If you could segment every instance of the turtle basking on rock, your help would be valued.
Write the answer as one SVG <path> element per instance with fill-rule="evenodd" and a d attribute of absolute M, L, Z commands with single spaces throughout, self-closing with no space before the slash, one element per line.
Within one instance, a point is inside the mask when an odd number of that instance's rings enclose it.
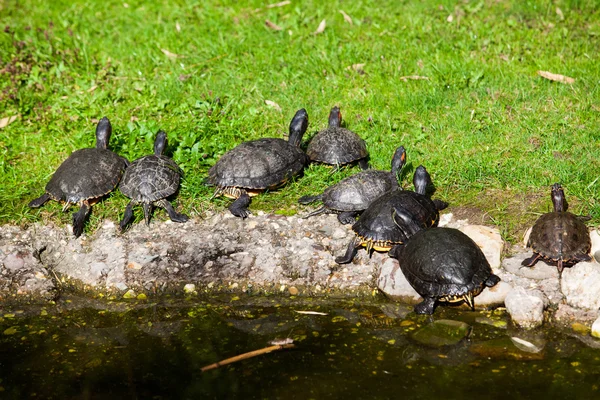
<path fill-rule="evenodd" d="M 308 115 L 305 109 L 299 109 L 290 123 L 288 141 L 278 138 L 266 138 L 245 142 L 237 146 L 223 155 L 208 172 L 208 183 L 218 186 L 213 197 L 222 194 L 235 200 L 229 207 L 230 212 L 235 216 L 245 218 L 249 215 L 248 207 L 252 197 L 268 189 L 274 189 L 283 185 L 289 180 L 303 170 L 307 162 L 307 156 L 300 148 L 301 139 L 308 126 Z"/>
<path fill-rule="evenodd" d="M 309 204 L 320 199 L 324 206 L 308 214 L 304 218 L 319 215 L 325 213 L 337 213 L 339 221 L 343 224 L 347 224 L 354 223 L 358 214 L 368 208 L 371 203 L 385 193 L 399 188 L 398 183 L 398 173 L 406 162 L 406 153 L 404 147 L 401 146 L 397 148 L 392 160 L 391 171 L 385 171 L 369 169 L 358 173 L 344 179 L 338 183 L 326 189 L 322 194 L 315 196 L 303 196 L 298 201 L 302 204 Z"/>
<path fill-rule="evenodd" d="M 439 211 L 447 207 L 448 203 L 438 200 L 432 200 L 428 194 L 428 187 L 432 186 L 431 178 L 425 167 L 419 166 L 415 171 L 413 179 L 415 191 L 397 189 L 384 194 L 373 202 L 362 214 L 352 228 L 357 236 L 349 243 L 345 254 L 336 258 L 335 262 L 339 264 L 351 263 L 360 247 L 365 247 L 369 253 L 373 250 L 382 251 L 388 251 L 395 245 L 404 243 L 418 230 L 429 227 L 436 226 L 439 221 Z"/>
<path fill-rule="evenodd" d="M 177 163 L 170 158 L 162 154 L 167 145 L 167 134 L 163 131 L 159 131 L 156 136 L 154 147 L 154 154 L 139 158 L 132 162 L 126 170 L 119 186 L 121 192 L 131 200 L 127 206 L 119 228 L 124 229 L 133 216 L 133 205 L 142 204 L 146 224 L 149 225 L 153 204 L 165 209 L 173 222 L 186 222 L 188 217 L 175 211 L 170 203 L 166 198 L 176 193 L 179 188 L 182 172 Z"/>
<path fill-rule="evenodd" d="M 556 182 L 551 188 L 551 195 L 554 211 L 540 216 L 533 226 L 527 244 L 533 251 L 533 255 L 522 262 L 523 266 L 532 267 L 539 259 L 543 260 L 549 264 L 556 265 L 560 275 L 565 266 L 572 266 L 581 261 L 590 261 L 591 240 L 588 229 L 584 221 L 589 220 L 588 216 L 577 216 L 567 211 L 568 205 L 562 186 Z"/>
<path fill-rule="evenodd" d="M 342 116 L 339 108 L 336 106 L 331 109 L 328 122 L 328 128 L 317 133 L 310 141 L 307 148 L 306 153 L 311 161 L 334 165 L 338 168 L 342 165 L 357 162 L 363 170 L 368 169 L 368 152 L 364 140 L 355 133 L 345 128 L 341 127 Z"/>
<path fill-rule="evenodd" d="M 109 193 L 116 188 L 128 164 L 126 159 L 107 149 L 108 144 L 112 131 L 112 127 L 108 119 L 104 116 L 99 122 L 96 129 L 96 147 L 76 150 L 59 166 L 45 187 L 45 194 L 29 203 L 29 207 L 35 208 L 40 207 L 50 199 L 65 203 L 63 211 L 67 210 L 71 204 L 78 204 L 80 207 L 79 211 L 73 214 L 73 233 L 77 238 L 82 234 L 85 220 L 91 209 L 92 205 L 99 201 L 101 197 Z"/>
<path fill-rule="evenodd" d="M 482 251 L 476 243 L 465 234 L 457 229 L 436 227 L 418 230 L 405 244 L 394 246 L 388 254 L 392 257 L 398 259 L 401 270 L 410 284 L 424 300 L 413 308 L 417 314 L 433 314 L 437 302 L 459 303 L 464 301 L 474 310 L 474 298 L 486 287 L 492 287 L 500 281 L 499 277 L 493 274 L 490 265 Z"/>

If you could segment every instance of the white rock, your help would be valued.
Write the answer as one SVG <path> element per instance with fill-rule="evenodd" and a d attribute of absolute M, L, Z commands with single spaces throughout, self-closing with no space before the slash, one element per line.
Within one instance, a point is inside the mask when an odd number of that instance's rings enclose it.
<path fill-rule="evenodd" d="M 597 262 L 600 262 L 600 234 L 597 229 L 592 229 L 590 232 L 590 236 L 592 245 L 591 249 L 591 253 L 594 258 Z"/>
<path fill-rule="evenodd" d="M 574 307 L 586 309 L 596 309 L 600 308 L 600 264 L 596 262 L 580 262 L 570 268 L 564 268 L 561 281 L 561 292 L 565 295 L 567 303 Z"/>
<path fill-rule="evenodd" d="M 600 317 L 592 324 L 591 331 L 591 336 L 598 338 L 600 338 Z"/>
<path fill-rule="evenodd" d="M 506 282 L 501 281 L 491 288 L 487 287 L 475 298 L 475 303 L 476 307 L 489 307 L 500 306 L 504 304 L 506 296 L 513 288 L 510 284 Z"/>
<path fill-rule="evenodd" d="M 189 284 L 184 285 L 184 289 L 183 287 L 184 293 L 188 294 L 192 294 L 196 291 L 196 287 L 195 284 L 187 283 Z"/>
<path fill-rule="evenodd" d="M 531 294 L 521 287 L 516 287 L 507 294 L 505 301 L 505 306 L 513 321 L 517 325 L 524 328 L 534 328 L 542 325 L 543 319 L 544 302 L 542 298 L 536 296 Z"/>
<path fill-rule="evenodd" d="M 481 248 L 489 263 L 494 273 L 498 273 L 501 262 L 501 254 L 503 250 L 504 244 L 499 231 L 497 228 L 493 228 L 481 225 L 468 225 L 461 228 L 460 230 L 468 236 Z"/>
<path fill-rule="evenodd" d="M 395 259 L 389 258 L 380 266 L 377 277 L 377 287 L 384 293 L 392 298 L 408 301 L 420 301 L 421 297 L 412 287 L 406 279 L 401 270 L 398 262 Z"/>
<path fill-rule="evenodd" d="M 540 259 L 533 267 L 527 267 L 522 265 L 521 262 L 532 255 L 532 251 L 527 253 L 520 253 L 508 258 L 504 259 L 502 264 L 505 270 L 515 275 L 526 278 L 538 280 L 551 279 L 558 279 L 559 277 L 558 271 L 556 266 L 549 265 Z"/>

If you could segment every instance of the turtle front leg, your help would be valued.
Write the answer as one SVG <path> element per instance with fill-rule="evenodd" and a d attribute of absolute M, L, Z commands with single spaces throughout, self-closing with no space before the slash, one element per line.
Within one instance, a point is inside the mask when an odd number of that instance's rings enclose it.
<path fill-rule="evenodd" d="M 533 267 L 541 257 L 540 254 L 536 253 L 534 253 L 531 257 L 527 258 L 522 261 L 521 265 L 528 267 Z"/>
<path fill-rule="evenodd" d="M 352 224 L 356 222 L 356 218 L 357 212 L 351 211 L 346 211 L 339 213 L 337 217 L 339 222 L 342 224 L 346 225 L 348 224 Z"/>
<path fill-rule="evenodd" d="M 126 207 L 123 218 L 120 223 L 120 227 L 121 231 L 123 231 L 128 223 L 130 222 L 133 216 L 133 201 L 130 201 Z"/>
<path fill-rule="evenodd" d="M 245 190 L 241 190 L 240 196 L 230 205 L 229 210 L 233 215 L 237 217 L 246 218 L 250 214 L 247 208 L 250 205 L 251 199 L 247 192 Z"/>
<path fill-rule="evenodd" d="M 158 200 L 155 204 L 165 209 L 167 212 L 171 221 L 181 223 L 183 223 L 189 220 L 189 217 L 186 215 L 181 213 L 177 213 L 172 206 L 166 199 Z"/>
<path fill-rule="evenodd" d="M 45 194 L 31 201 L 28 205 L 28 206 L 32 208 L 36 208 L 40 207 L 47 202 L 50 198 L 49 194 L 47 193 L 45 193 Z"/>
<path fill-rule="evenodd" d="M 88 201 L 89 200 L 85 200 L 80 203 L 80 210 L 72 215 L 73 219 L 73 235 L 77 238 L 82 234 L 84 227 L 84 223 L 86 218 L 91 210 L 91 206 Z"/>
<path fill-rule="evenodd" d="M 436 299 L 431 297 L 426 297 L 423 302 L 420 303 L 414 306 L 414 309 L 415 313 L 420 314 L 426 314 L 430 315 L 433 314 L 435 307 Z"/>
<path fill-rule="evenodd" d="M 358 249 L 361 245 L 361 240 L 357 235 L 348 245 L 346 252 L 344 255 L 336 258 L 335 261 L 338 264 L 346 264 L 351 262 L 356 255 Z"/>

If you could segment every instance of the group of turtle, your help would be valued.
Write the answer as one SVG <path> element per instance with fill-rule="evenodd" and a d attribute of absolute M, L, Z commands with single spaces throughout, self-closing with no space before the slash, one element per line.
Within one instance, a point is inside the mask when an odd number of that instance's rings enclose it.
<path fill-rule="evenodd" d="M 457 229 L 438 227 L 439 212 L 449 205 L 445 202 L 431 198 L 433 183 L 425 167 L 421 165 L 416 168 L 413 178 L 414 191 L 402 188 L 398 183 L 398 175 L 406 162 L 406 152 L 403 146 L 398 147 L 393 156 L 390 171 L 369 170 L 367 145 L 357 134 L 341 126 L 342 119 L 338 106 L 330 111 L 328 128 L 315 134 L 304 152 L 301 147 L 302 138 L 308 127 L 308 115 L 305 109 L 299 109 L 291 120 L 288 139 L 266 138 L 244 142 L 224 154 L 208 172 L 207 182 L 217 187 L 213 196 L 222 195 L 235 199 L 228 209 L 236 217 L 247 218 L 251 197 L 268 190 L 278 188 L 302 172 L 309 161 L 330 164 L 338 168 L 347 164 L 358 163 L 363 171 L 344 179 L 318 195 L 301 197 L 298 202 L 306 205 L 320 200 L 323 206 L 308 214 L 306 218 L 326 213 L 336 213 L 341 224 L 351 224 L 356 237 L 348 244 L 345 254 L 334 259 L 339 264 L 351 263 L 360 248 L 385 252 L 397 259 L 407 280 L 425 300 L 414 307 L 417 313 L 432 314 L 438 302 L 465 303 L 474 309 L 474 298 L 486 287 L 492 287 L 501 279 L 493 273 L 484 254 L 474 241 Z M 46 193 L 30 203 L 30 207 L 39 207 L 50 199 L 66 203 L 65 209 L 71 204 L 80 204 L 80 210 L 73 215 L 73 232 L 77 237 L 82 233 L 84 221 L 94 203 L 119 185 L 121 192 L 131 199 L 120 225 L 123 230 L 132 218 L 132 206 L 142 204 L 148 224 L 153 204 L 165 208 L 173 222 L 185 222 L 188 217 L 175 211 L 166 198 L 178 191 L 181 171 L 175 162 L 162 154 L 167 142 L 166 135 L 162 130 L 157 134 L 153 154 L 138 159 L 131 163 L 106 148 L 112 128 L 106 117 L 98 123 L 96 148 L 78 150 L 62 163 L 46 186 Z M 552 189 L 554 212 L 545 214 L 534 225 L 528 244 L 535 253 L 522 264 L 531 267 L 540 259 L 556 264 L 560 272 L 566 266 L 590 259 L 591 240 L 583 218 L 567 212 L 567 204 L 562 187 L 556 183 Z"/>

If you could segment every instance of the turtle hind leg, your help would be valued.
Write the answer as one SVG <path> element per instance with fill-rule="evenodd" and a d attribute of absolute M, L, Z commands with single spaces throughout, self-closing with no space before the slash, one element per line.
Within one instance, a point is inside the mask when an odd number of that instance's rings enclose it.
<path fill-rule="evenodd" d="M 356 218 L 357 212 L 351 211 L 346 211 L 339 213 L 337 217 L 339 222 L 342 224 L 346 225 L 348 224 L 352 224 L 356 222 Z"/>
<path fill-rule="evenodd" d="M 49 200 L 50 200 L 50 195 L 47 193 L 45 193 L 45 194 L 31 201 L 28 205 L 28 206 L 32 208 L 36 208 L 40 207 L 44 204 Z"/>
<path fill-rule="evenodd" d="M 248 209 L 247 209 L 250 204 L 251 200 L 250 196 L 249 196 L 245 190 L 242 190 L 240 196 L 229 206 L 229 210 L 233 215 L 237 217 L 246 218 L 250 214 Z"/>
<path fill-rule="evenodd" d="M 305 205 L 310 204 L 314 202 L 319 200 L 320 201 L 322 197 L 322 195 L 315 195 L 313 196 L 309 195 L 305 195 L 307 196 L 302 196 L 302 197 L 298 199 L 298 203 Z"/>
<path fill-rule="evenodd" d="M 189 217 L 186 215 L 181 213 L 177 213 L 172 206 L 167 200 L 163 199 L 158 201 L 155 204 L 165 209 L 167 212 L 171 221 L 181 223 L 183 223 L 189 220 Z"/>
<path fill-rule="evenodd" d="M 426 314 L 430 315 L 433 314 L 435 307 L 436 299 L 431 297 L 426 297 L 422 302 L 414 306 L 414 309 L 415 313 L 420 314 Z"/>
<path fill-rule="evenodd" d="M 126 207 L 123 218 L 120 223 L 120 227 L 121 231 L 123 231 L 128 223 L 130 222 L 133 216 L 133 201 L 130 201 Z"/>
<path fill-rule="evenodd" d="M 145 222 L 148 227 L 149 225 L 152 212 L 152 208 L 153 208 L 151 203 L 142 203 L 142 207 L 143 209 Z"/>
<path fill-rule="evenodd" d="M 355 256 L 359 247 L 360 247 L 361 243 L 361 239 L 357 237 L 355 237 L 348 245 L 346 252 L 343 256 L 336 257 L 335 262 L 338 264 L 346 264 L 351 262 Z"/>
<path fill-rule="evenodd" d="M 531 256 L 532 257 L 527 258 L 522 261 L 521 265 L 529 267 L 533 267 L 541 257 L 539 254 L 535 253 Z"/>
<path fill-rule="evenodd" d="M 91 210 L 91 207 L 87 200 L 81 202 L 80 210 L 72 214 L 73 220 L 73 233 L 76 238 L 80 236 L 83 232 L 85 219 L 89 214 Z"/>

